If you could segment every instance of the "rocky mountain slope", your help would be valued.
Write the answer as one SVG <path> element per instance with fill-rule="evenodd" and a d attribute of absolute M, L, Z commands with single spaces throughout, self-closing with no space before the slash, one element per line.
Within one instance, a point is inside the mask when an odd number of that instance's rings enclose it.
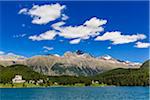
<path fill-rule="evenodd" d="M 66 52 L 63 56 L 55 55 L 44 55 L 34 56 L 30 58 L 27 58 L 19 60 L 0 60 L 0 64 L 4 66 L 15 64 L 23 64 L 29 66 L 35 71 L 42 73 L 46 75 L 54 76 L 65 75 L 86 76 L 95 75 L 112 69 L 119 68 L 139 68 L 140 64 L 136 63 L 127 62 L 118 60 L 108 55 L 99 57 L 94 57 L 86 53 L 80 52 L 82 51 L 78 51 L 76 52 Z"/>

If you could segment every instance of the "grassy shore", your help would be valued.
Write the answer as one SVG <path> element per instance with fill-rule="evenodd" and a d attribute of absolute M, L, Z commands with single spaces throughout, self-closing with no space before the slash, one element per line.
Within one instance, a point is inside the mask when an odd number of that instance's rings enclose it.
<path fill-rule="evenodd" d="M 0 88 L 21 88 L 34 87 L 42 87 L 42 86 L 30 83 L 18 83 L 12 84 L 9 83 L 5 84 L 0 84 Z"/>
<path fill-rule="evenodd" d="M 42 85 L 29 83 L 19 83 L 9 84 L 11 83 L 4 84 L 0 83 L 0 88 L 24 88 L 37 87 L 85 87 L 85 84 L 81 83 L 77 83 L 73 85 L 68 85 L 70 84 L 66 85 L 61 85 L 53 84 L 48 86 L 45 84 Z M 94 87 L 98 87 L 109 86 L 106 84 L 92 84 L 90 86 Z"/>

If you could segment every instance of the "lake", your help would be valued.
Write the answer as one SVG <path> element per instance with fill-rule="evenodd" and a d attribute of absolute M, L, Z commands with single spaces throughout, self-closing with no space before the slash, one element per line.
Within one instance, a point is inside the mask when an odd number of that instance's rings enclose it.
<path fill-rule="evenodd" d="M 149 87 L 142 87 L 138 86 L 140 87 L 59 87 L 41 88 L 2 88 L 0 89 L 0 93 L 1 99 L 0 100 L 148 100 L 149 98 Z"/>

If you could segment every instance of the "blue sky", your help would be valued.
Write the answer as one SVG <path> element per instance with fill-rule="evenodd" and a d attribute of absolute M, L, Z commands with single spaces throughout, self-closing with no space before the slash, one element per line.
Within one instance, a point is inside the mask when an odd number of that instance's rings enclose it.
<path fill-rule="evenodd" d="M 128 2 L 130 1 L 122 2 L 107 2 L 102 1 L 86 2 L 81 1 L 75 2 L 64 1 L 58 2 L 45 2 L 47 1 L 39 2 L 31 2 L 27 1 L 19 2 L 14 1 L 12 2 L 0 2 L 1 8 L 1 12 L 0 21 L 1 25 L 0 36 L 0 51 L 6 54 L 10 52 L 13 53 L 29 57 L 34 55 L 45 54 L 58 54 L 62 55 L 65 51 L 71 51 L 82 50 L 91 54 L 95 56 L 99 56 L 107 54 L 119 59 L 124 60 L 135 61 L 142 62 L 148 59 L 149 45 L 149 25 L 148 2 Z M 35 18 L 41 16 L 40 20 Z M 59 22 L 63 25 L 58 25 Z"/>

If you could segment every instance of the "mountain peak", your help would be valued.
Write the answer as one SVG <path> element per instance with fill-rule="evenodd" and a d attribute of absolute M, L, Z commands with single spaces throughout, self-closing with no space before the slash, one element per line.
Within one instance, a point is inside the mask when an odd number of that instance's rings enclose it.
<path fill-rule="evenodd" d="M 109 55 L 103 55 L 105 56 L 101 56 L 100 58 L 106 60 L 114 59 Z"/>
<path fill-rule="evenodd" d="M 76 50 L 76 54 L 81 55 L 85 53 L 84 51 L 80 50 Z"/>

